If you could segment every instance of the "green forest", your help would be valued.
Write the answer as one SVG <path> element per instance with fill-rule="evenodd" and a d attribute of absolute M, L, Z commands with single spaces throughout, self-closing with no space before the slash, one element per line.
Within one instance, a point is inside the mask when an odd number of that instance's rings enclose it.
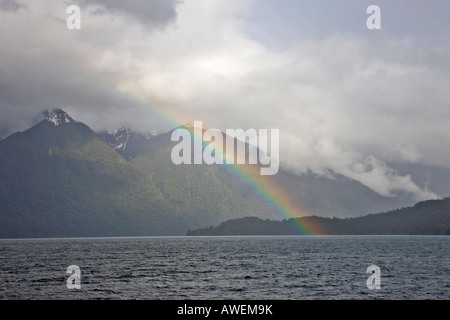
<path fill-rule="evenodd" d="M 279 221 L 249 217 L 225 221 L 216 227 L 211 226 L 207 228 L 187 231 L 187 236 L 226 235 L 296 235 L 301 234 L 298 229 L 293 227 L 297 224 L 313 225 L 322 230 L 322 234 L 333 235 L 450 235 L 450 198 L 445 198 L 441 200 L 430 200 L 417 203 L 415 206 L 403 208 L 383 213 L 371 214 L 365 216 L 352 218 L 329 218 L 314 216 L 295 218 Z"/>

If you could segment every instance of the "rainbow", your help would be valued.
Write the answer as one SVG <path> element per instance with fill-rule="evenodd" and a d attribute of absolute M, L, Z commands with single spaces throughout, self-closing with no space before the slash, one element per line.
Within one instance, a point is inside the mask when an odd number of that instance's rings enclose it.
<path fill-rule="evenodd" d="M 275 213 L 282 219 L 289 219 L 308 215 L 307 211 L 294 199 L 288 191 L 277 183 L 273 177 L 260 175 L 259 169 L 257 167 L 248 165 L 225 165 L 229 172 L 245 180 L 250 188 L 262 199 L 275 210 Z M 295 233 L 306 235 L 315 235 L 324 234 L 321 228 L 317 225 L 308 221 L 301 221 L 298 219 L 292 219 L 291 228 Z"/>
<path fill-rule="evenodd" d="M 277 183 L 273 177 L 260 175 L 259 169 L 255 166 L 238 164 L 220 164 L 229 174 L 246 181 L 249 188 L 260 198 L 273 209 L 276 215 L 281 219 L 290 219 L 309 215 L 307 211 L 293 198 L 290 192 Z M 145 115 L 157 120 L 163 124 L 173 129 L 183 125 L 194 120 L 186 114 L 181 113 L 180 110 L 176 110 L 170 107 L 163 109 L 151 107 L 142 101 L 138 104 Z M 308 235 L 321 235 L 325 233 L 321 227 L 307 219 L 294 219 L 290 229 L 297 234 Z M 136 103 L 138 99 L 132 99 Z M 190 136 L 195 137 L 195 135 Z"/>

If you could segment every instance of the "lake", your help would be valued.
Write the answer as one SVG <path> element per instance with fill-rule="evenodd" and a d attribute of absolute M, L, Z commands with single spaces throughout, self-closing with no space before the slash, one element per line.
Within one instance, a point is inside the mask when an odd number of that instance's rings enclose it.
<path fill-rule="evenodd" d="M 0 299 L 6 300 L 19 299 L 83 300 L 88 299 L 161 299 L 165 300 L 180 299 L 193 300 L 256 299 L 260 300 L 271 299 L 281 300 L 380 299 L 413 300 L 419 299 L 450 300 L 450 236 L 243 236 L 239 237 L 153 237 L 119 238 L 33 239 L 0 240 Z M 68 289 L 67 281 L 72 274 L 65 272 L 71 264 L 80 268 L 80 289 Z M 369 289 L 366 282 L 372 274 L 366 272 L 368 267 L 373 265 L 379 268 L 380 289 Z"/>

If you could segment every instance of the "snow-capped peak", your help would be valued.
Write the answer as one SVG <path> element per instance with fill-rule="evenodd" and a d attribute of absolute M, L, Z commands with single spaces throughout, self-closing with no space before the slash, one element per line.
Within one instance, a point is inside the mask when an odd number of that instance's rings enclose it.
<path fill-rule="evenodd" d="M 105 131 L 97 134 L 112 148 L 117 152 L 123 156 L 127 161 L 132 159 L 145 148 L 149 141 L 153 136 L 153 135 L 140 132 L 126 127 L 122 127 L 113 131 Z"/>
<path fill-rule="evenodd" d="M 52 123 L 56 126 L 63 124 L 71 123 L 75 122 L 66 112 L 60 109 L 52 109 L 54 110 L 49 110 L 44 112 L 44 117 L 45 115 L 46 120 Z"/>

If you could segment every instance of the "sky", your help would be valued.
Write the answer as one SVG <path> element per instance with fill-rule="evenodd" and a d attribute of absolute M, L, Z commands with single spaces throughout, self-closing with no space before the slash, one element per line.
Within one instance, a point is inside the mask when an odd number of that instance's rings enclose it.
<path fill-rule="evenodd" d="M 0 135 L 28 128 L 39 113 L 50 108 L 61 108 L 96 131 L 130 127 L 146 132 L 169 129 L 196 120 L 203 121 L 205 126 L 222 130 L 229 128 L 280 129 L 280 164 L 298 175 L 309 171 L 324 175 L 332 171 L 358 181 L 382 195 L 392 196 L 399 191 L 408 191 L 420 200 L 435 196 L 431 192 L 415 184 L 410 177 L 397 174 L 388 164 L 395 162 L 417 163 L 450 168 L 450 21 L 450 1 L 441 0 L 332 0 L 183 0 L 130 0 L 44 0 L 40 1 L 0 0 Z M 79 5 L 81 16 L 81 30 L 68 30 L 66 23 L 68 6 Z M 381 30 L 368 30 L 366 22 L 371 15 L 366 9 L 373 4 L 379 5 Z"/>

